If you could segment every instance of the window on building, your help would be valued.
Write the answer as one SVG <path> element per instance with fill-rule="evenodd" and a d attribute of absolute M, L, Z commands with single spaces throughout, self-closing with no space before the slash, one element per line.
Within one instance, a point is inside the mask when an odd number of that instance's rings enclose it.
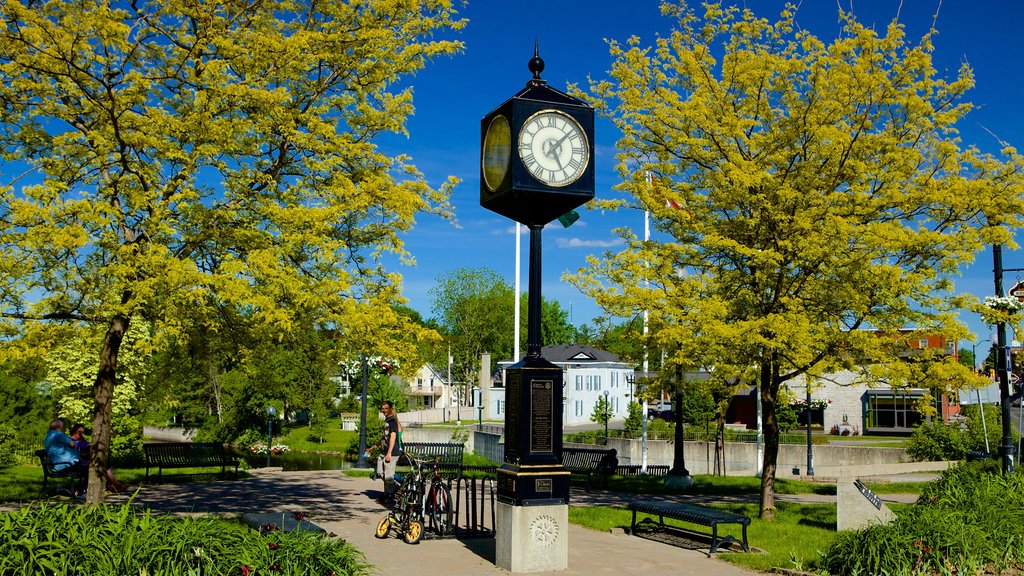
<path fill-rule="evenodd" d="M 575 416 L 582 416 L 583 414 L 583 402 L 579 400 L 578 400 L 576 401 L 575 402 Z"/>
<path fill-rule="evenodd" d="M 497 400 L 497 407 L 496 405 L 497 414 L 499 415 L 504 413 L 503 406 L 504 408 L 504 401 L 502 400 Z"/>
<path fill-rule="evenodd" d="M 915 408 L 916 401 L 924 394 L 919 391 L 868 391 L 867 398 L 867 408 L 865 412 L 866 424 L 866 431 L 894 431 L 907 432 L 923 421 L 921 415 Z"/>
<path fill-rule="evenodd" d="M 601 377 L 600 375 L 596 375 L 594 376 L 595 384 L 595 390 L 601 390 Z"/>
<path fill-rule="evenodd" d="M 929 347 L 928 340 L 927 338 L 923 338 L 919 339 L 919 348 L 923 349 L 927 349 Z"/>
<path fill-rule="evenodd" d="M 583 375 L 579 373 L 576 377 L 575 381 L 576 385 L 576 390 L 582 390 L 583 388 Z"/>

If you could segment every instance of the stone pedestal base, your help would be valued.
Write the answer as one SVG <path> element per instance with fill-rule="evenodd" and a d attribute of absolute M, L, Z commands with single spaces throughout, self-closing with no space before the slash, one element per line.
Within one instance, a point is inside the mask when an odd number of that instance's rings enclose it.
<path fill-rule="evenodd" d="M 851 476 L 837 480 L 837 531 L 856 530 L 862 529 L 874 524 L 888 524 L 895 519 L 894 513 L 869 490 L 864 487 L 863 492 Z"/>
<path fill-rule="evenodd" d="M 514 573 L 520 573 L 562 570 L 567 569 L 568 547 L 568 506 L 564 504 L 533 506 L 517 506 L 502 502 L 496 502 L 496 566 Z"/>
<path fill-rule="evenodd" d="M 664 485 L 666 488 L 677 489 L 689 489 L 694 483 L 692 476 L 679 476 L 670 474 L 665 477 L 664 481 Z"/>

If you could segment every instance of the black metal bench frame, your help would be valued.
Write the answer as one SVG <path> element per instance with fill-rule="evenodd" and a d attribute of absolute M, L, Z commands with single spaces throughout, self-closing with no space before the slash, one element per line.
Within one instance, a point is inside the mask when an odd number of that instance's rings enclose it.
<path fill-rule="evenodd" d="M 461 474 L 463 467 L 464 444 L 452 442 L 402 442 L 402 451 L 412 456 L 418 460 L 422 460 L 426 462 L 437 460 L 439 470 L 443 473 L 456 475 Z M 404 453 L 399 459 L 396 465 L 410 465 Z"/>
<path fill-rule="evenodd" d="M 63 493 L 73 497 L 78 488 L 79 483 L 85 477 L 78 473 L 79 468 L 71 466 L 66 467 L 56 471 L 45 449 L 35 450 L 35 455 L 39 458 L 43 473 L 43 483 L 42 488 L 43 492 L 48 492 L 48 482 L 51 478 L 55 480 L 68 480 L 68 487 L 59 487 L 54 490 L 54 494 Z"/>
<path fill-rule="evenodd" d="M 564 447 L 561 456 L 561 461 L 564 468 L 569 471 L 571 476 L 581 476 L 586 478 L 589 485 L 592 476 L 597 470 L 598 465 L 604 456 L 606 456 L 610 450 L 605 448 L 588 448 Z"/>
<path fill-rule="evenodd" d="M 643 474 L 641 465 L 618 465 L 614 474 L 624 476 L 638 476 Z M 665 465 L 648 465 L 646 471 L 646 475 L 655 476 L 667 476 L 671 466 Z"/>
<path fill-rule="evenodd" d="M 226 473 L 228 467 L 233 466 L 236 478 L 238 474 L 239 460 L 228 452 L 224 444 L 213 442 L 196 443 L 188 442 L 154 442 L 142 444 L 146 462 L 146 478 L 149 478 L 150 468 L 156 468 L 158 472 L 158 478 L 162 478 L 162 469 L 221 467 L 221 476 Z"/>
<path fill-rule="evenodd" d="M 660 525 L 665 526 L 664 521 L 665 517 L 700 525 L 709 526 L 712 530 L 712 537 L 709 554 L 715 554 L 722 544 L 733 542 L 739 543 L 745 552 L 749 552 L 749 547 L 747 539 L 747 529 L 751 521 L 749 517 L 742 515 L 692 504 L 673 502 L 648 502 L 634 501 L 629 504 L 629 508 L 632 512 L 632 518 L 630 533 L 635 534 L 636 521 L 638 512 L 658 516 Z M 722 524 L 736 524 L 742 526 L 742 543 L 731 535 L 719 538 L 718 526 Z"/>

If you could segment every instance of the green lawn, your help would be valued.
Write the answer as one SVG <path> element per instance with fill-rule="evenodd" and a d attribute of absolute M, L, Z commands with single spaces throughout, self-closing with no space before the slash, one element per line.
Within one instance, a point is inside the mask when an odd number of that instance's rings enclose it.
<path fill-rule="evenodd" d="M 285 435 L 273 440 L 275 444 L 285 444 L 292 450 L 314 452 L 329 452 L 344 453 L 353 440 L 358 438 L 358 432 L 342 430 L 340 428 L 340 419 L 332 419 L 331 423 L 324 435 L 322 441 L 317 438 L 311 438 L 311 429 L 304 425 L 295 426 L 289 429 Z"/>
<path fill-rule="evenodd" d="M 43 490 L 43 476 L 41 467 L 37 465 L 18 465 L 0 469 L 0 502 L 12 502 L 25 503 L 48 497 Z M 213 472 L 208 468 L 183 468 L 166 471 L 160 481 L 165 483 L 180 482 L 205 482 L 220 479 L 219 470 Z M 117 479 L 134 487 L 145 481 L 145 468 L 115 468 L 115 475 Z M 239 478 L 250 477 L 246 471 L 239 470 Z M 151 470 L 150 482 L 157 482 L 155 472 Z M 57 480 L 57 485 L 64 485 L 67 481 Z M 228 474 L 228 478 L 234 478 L 233 474 Z"/>
<path fill-rule="evenodd" d="M 718 505 L 713 507 L 749 516 L 752 520 L 748 533 L 748 541 L 753 553 L 719 551 L 719 558 L 759 571 L 768 572 L 778 568 L 804 570 L 810 561 L 817 558 L 817 550 L 824 550 L 835 537 L 836 510 L 834 505 L 822 504 L 798 504 L 778 503 L 775 520 L 769 522 L 757 519 L 757 504 L 738 504 Z M 633 513 L 624 508 L 598 507 L 569 507 L 570 522 L 604 532 L 614 528 L 629 529 Z M 704 526 L 666 519 L 666 524 L 686 530 L 710 535 L 710 529 Z M 740 540 L 743 530 L 737 525 L 719 527 L 720 536 L 731 535 Z M 645 518 L 650 518 L 657 523 L 657 517 L 638 513 L 638 522 Z"/>

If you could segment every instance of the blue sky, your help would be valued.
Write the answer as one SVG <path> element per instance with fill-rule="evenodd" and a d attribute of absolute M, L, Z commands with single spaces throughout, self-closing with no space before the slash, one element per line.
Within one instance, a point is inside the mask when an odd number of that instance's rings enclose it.
<path fill-rule="evenodd" d="M 521 88 L 530 77 L 527 67 L 536 37 L 546 66 L 542 78 L 563 91 L 568 83 L 587 84 L 587 77 L 604 78 L 611 64 L 606 39 L 624 40 L 635 34 L 647 45 L 670 29 L 671 21 L 661 16 L 658 0 L 589 0 L 522 0 L 515 2 L 475 0 L 461 10 L 470 23 L 459 36 L 467 44 L 463 55 L 435 62 L 414 78 L 416 113 L 407 126 L 411 137 L 386 141 L 386 148 L 405 151 L 435 186 L 450 173 L 462 179 L 453 197 L 459 228 L 432 218 L 421 218 L 416 229 L 406 237 L 407 245 L 417 260 L 417 266 L 403 268 L 405 297 L 426 317 L 432 316 L 429 291 L 438 276 L 460 266 L 492 268 L 512 283 L 514 276 L 514 222 L 479 207 L 479 122 L 482 117 Z M 1024 103 L 1024 2 L 1009 0 L 887 0 L 855 0 L 851 7 L 859 20 L 882 30 L 898 12 L 912 42 L 929 28 L 938 9 L 935 68 L 952 78 L 963 60 L 971 63 L 977 84 L 967 98 L 978 106 L 961 124 L 962 139 L 990 153 L 999 151 L 995 136 L 1024 151 Z M 628 211 L 610 214 L 581 210 L 582 219 L 568 229 L 549 224 L 543 235 L 543 295 L 571 309 L 573 324 L 588 323 L 601 312 L 593 301 L 560 279 L 563 273 L 583 267 L 587 254 L 599 254 L 616 244 L 611 229 L 627 224 L 642 233 L 642 212 Z M 607 120 L 598 118 L 596 140 L 596 195 L 607 198 L 618 180 L 613 170 L 617 132 Z M 827 41 L 839 32 L 836 0 L 804 0 L 797 13 L 797 23 Z M 992 252 L 984 252 L 957 282 L 958 289 L 982 296 L 993 294 Z M 745 4 L 761 16 L 775 18 L 783 3 L 775 0 L 748 0 Z M 979 340 L 987 340 L 991 330 L 972 314 L 963 316 Z M 1004 251 L 1004 267 L 1024 269 L 1024 252 Z M 523 236 L 521 280 L 525 290 L 529 244 Z M 1007 273 L 1004 283 L 1008 290 L 1018 273 Z M 987 344 L 978 345 L 979 356 L 987 352 Z M 852 1 L 839 0 L 846 10 Z"/>

